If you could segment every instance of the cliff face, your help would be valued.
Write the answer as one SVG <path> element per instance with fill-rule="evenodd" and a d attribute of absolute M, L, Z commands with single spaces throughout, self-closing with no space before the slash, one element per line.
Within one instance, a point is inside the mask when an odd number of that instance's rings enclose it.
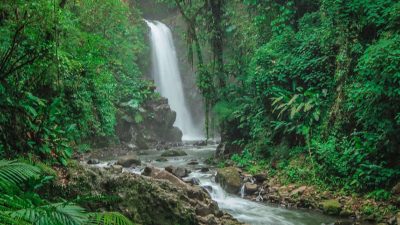
<path fill-rule="evenodd" d="M 141 115 L 139 119 L 135 118 L 132 114 L 125 110 L 120 110 L 118 117 L 118 122 L 116 128 L 117 135 L 122 143 L 134 149 L 147 149 L 155 146 L 159 144 L 181 142 L 182 133 L 178 128 L 173 126 L 176 118 L 176 113 L 170 109 L 167 98 L 160 98 L 149 100 L 140 108 Z"/>

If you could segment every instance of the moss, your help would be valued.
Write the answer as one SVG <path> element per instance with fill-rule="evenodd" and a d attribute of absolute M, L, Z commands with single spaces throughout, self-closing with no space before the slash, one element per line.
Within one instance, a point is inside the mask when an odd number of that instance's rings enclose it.
<path fill-rule="evenodd" d="M 323 211 L 328 214 L 333 215 L 339 215 L 341 211 L 342 206 L 341 205 L 338 200 L 332 199 L 330 200 L 326 200 L 321 203 Z"/>
<path fill-rule="evenodd" d="M 230 193 L 236 194 L 238 193 L 241 186 L 241 182 L 240 175 L 236 168 L 234 167 L 228 167 L 224 168 L 219 168 L 216 176 L 216 181 L 221 184 L 221 185 L 226 191 Z"/>
<path fill-rule="evenodd" d="M 145 225 L 148 224 L 167 225 L 174 224 L 187 225 L 196 224 L 195 214 L 192 208 L 180 200 L 183 194 L 178 192 L 174 187 L 166 183 L 154 181 L 130 174 L 124 173 L 116 174 L 109 170 L 83 167 L 76 164 L 69 168 L 67 176 L 68 180 L 66 184 L 58 181 L 47 187 L 46 191 L 49 195 L 61 197 L 65 199 L 74 199 L 78 196 L 116 196 L 115 200 L 111 201 L 104 201 L 90 202 L 84 205 L 89 211 L 107 210 L 108 211 L 117 211 L 122 213 L 136 223 Z"/>
<path fill-rule="evenodd" d="M 185 151 L 181 150 L 168 150 L 164 152 L 160 155 L 163 157 L 170 157 L 181 156 L 185 156 L 188 154 Z"/>

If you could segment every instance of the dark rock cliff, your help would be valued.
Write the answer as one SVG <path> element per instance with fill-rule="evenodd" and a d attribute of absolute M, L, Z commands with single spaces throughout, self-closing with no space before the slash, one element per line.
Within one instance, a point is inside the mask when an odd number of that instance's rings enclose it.
<path fill-rule="evenodd" d="M 159 144 L 181 142 L 182 133 L 178 128 L 173 126 L 176 118 L 176 112 L 172 111 L 168 104 L 168 100 L 164 98 L 158 98 L 147 101 L 140 109 L 141 112 L 138 120 L 134 115 L 127 110 L 121 110 L 118 115 L 118 120 L 116 128 L 116 133 L 121 143 L 125 144 L 131 148 L 138 149 L 147 149 L 155 146 Z"/>

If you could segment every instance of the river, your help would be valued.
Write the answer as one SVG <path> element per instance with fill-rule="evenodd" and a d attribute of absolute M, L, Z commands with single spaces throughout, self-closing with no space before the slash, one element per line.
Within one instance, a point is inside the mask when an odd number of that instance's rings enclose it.
<path fill-rule="evenodd" d="M 216 170 L 205 163 L 206 159 L 213 157 L 216 149 L 216 145 L 201 146 L 201 147 L 188 144 L 178 148 L 183 150 L 189 155 L 178 157 L 169 157 L 168 161 L 162 162 L 156 161 L 160 156 L 163 151 L 152 150 L 142 151 L 143 155 L 139 156 L 145 165 L 152 166 L 160 168 L 164 168 L 168 166 L 184 167 L 191 170 L 189 177 L 194 177 L 199 179 L 200 185 L 208 190 L 213 200 L 217 202 L 220 208 L 230 214 L 238 220 L 251 225 L 313 225 L 332 224 L 336 219 L 322 214 L 318 212 L 308 210 L 290 209 L 282 208 L 277 205 L 251 201 L 240 197 L 239 193 L 236 195 L 229 194 L 222 189 L 220 185 L 215 182 L 215 178 Z M 197 160 L 199 164 L 195 165 L 187 165 L 191 160 Z M 200 172 L 203 167 L 211 168 L 208 172 Z M 142 168 L 136 168 L 130 172 L 139 173 Z"/>

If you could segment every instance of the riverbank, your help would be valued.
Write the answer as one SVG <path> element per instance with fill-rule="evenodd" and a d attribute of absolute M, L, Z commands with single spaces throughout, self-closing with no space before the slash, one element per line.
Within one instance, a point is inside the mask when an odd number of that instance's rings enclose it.
<path fill-rule="evenodd" d="M 161 150 L 153 149 L 137 151 L 124 151 L 118 148 L 94 151 L 80 159 L 83 164 L 90 163 L 94 163 L 92 167 L 118 167 L 123 166 L 122 171 L 130 173 L 145 175 L 166 181 L 174 186 L 181 186 L 183 181 L 193 187 L 201 188 L 207 192 L 209 196 L 218 206 L 220 210 L 247 224 L 258 225 L 272 224 L 277 225 L 283 225 L 287 224 L 296 225 L 333 224 L 337 219 L 312 210 L 288 209 L 275 204 L 270 204 L 266 202 L 260 202 L 252 201 L 248 198 L 240 198 L 239 191 L 232 193 L 227 192 L 220 186 L 221 182 L 217 183 L 214 179 L 218 169 L 214 166 L 206 163 L 210 157 L 214 157 L 216 145 L 211 145 L 205 146 L 200 143 L 186 143 L 182 146 L 171 147 L 169 150 Z M 164 156 L 171 152 L 180 153 L 174 156 Z M 152 168 L 155 168 L 154 173 Z"/>
<path fill-rule="evenodd" d="M 334 224 L 368 224 L 391 225 L 400 224 L 400 212 L 398 209 L 400 197 L 398 190 L 399 184 L 392 190 L 393 196 L 386 201 L 379 201 L 367 196 L 364 196 L 326 189 L 316 185 L 307 185 L 300 183 L 291 183 L 286 181 L 284 177 L 277 171 L 260 170 L 256 173 L 252 173 L 248 170 L 237 167 L 232 161 L 226 161 L 218 164 L 225 166 L 218 169 L 217 178 L 225 189 L 232 192 L 241 192 L 243 198 L 258 202 L 273 203 L 285 208 L 294 209 L 304 209 L 315 210 L 323 213 L 329 215 L 337 216 L 343 218 Z"/>

